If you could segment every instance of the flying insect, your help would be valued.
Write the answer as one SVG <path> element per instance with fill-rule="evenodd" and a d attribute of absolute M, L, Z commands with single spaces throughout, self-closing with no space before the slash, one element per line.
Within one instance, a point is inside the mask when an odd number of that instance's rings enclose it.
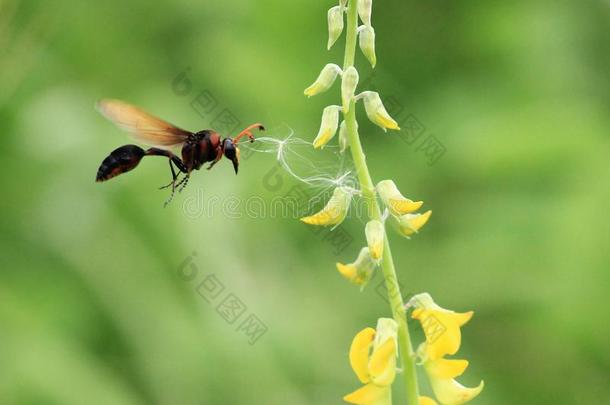
<path fill-rule="evenodd" d="M 97 109 L 102 115 L 121 129 L 127 131 L 135 140 L 151 147 L 146 150 L 136 145 L 131 144 L 122 146 L 111 152 L 102 162 L 97 172 L 96 182 L 104 182 L 136 168 L 144 156 L 160 156 L 168 158 L 172 177 L 172 181 L 160 189 L 171 187 L 172 192 L 165 205 L 171 201 L 176 190 L 182 191 L 187 184 L 191 174 L 195 170 L 199 170 L 204 164 L 209 162 L 207 169 L 211 169 L 224 156 L 232 162 L 235 173 L 238 173 L 240 152 L 237 144 L 245 137 L 254 142 L 253 129 L 264 130 L 264 125 L 257 123 L 249 126 L 234 137 L 222 138 L 219 133 L 211 129 L 206 129 L 196 132 L 191 132 L 177 127 L 146 112 L 139 108 L 119 100 L 106 99 L 97 102 Z M 181 148 L 181 158 L 172 152 L 170 148 Z M 182 173 L 184 178 L 179 179 Z"/>

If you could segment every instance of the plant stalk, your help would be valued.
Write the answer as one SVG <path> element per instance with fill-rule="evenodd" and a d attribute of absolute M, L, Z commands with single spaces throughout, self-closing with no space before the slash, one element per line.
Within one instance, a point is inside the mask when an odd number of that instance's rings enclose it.
<path fill-rule="evenodd" d="M 415 363 L 415 358 L 410 337 L 404 305 L 386 232 L 384 245 L 383 258 L 381 264 L 393 316 L 398 325 L 398 343 L 403 372 L 403 377 L 406 387 L 408 405 L 417 405 L 419 396 Z M 344 113 L 348 141 L 359 181 L 361 190 L 366 203 L 369 219 L 382 220 L 381 210 L 377 201 L 375 188 L 366 163 L 366 158 L 360 140 L 357 128 L 355 109 L 355 101 L 352 101 L 348 113 Z M 347 12 L 346 43 L 344 62 L 344 70 L 354 65 L 356 49 L 358 20 L 357 5 L 357 0 L 350 0 Z"/>

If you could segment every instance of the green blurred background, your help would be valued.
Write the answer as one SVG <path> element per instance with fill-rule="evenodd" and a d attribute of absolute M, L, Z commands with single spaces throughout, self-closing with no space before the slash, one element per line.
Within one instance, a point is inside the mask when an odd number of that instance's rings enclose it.
<path fill-rule="evenodd" d="M 362 293 L 339 277 L 333 263 L 351 261 L 364 241 L 361 221 L 351 218 L 342 229 L 354 239 L 340 254 L 325 234 L 316 234 L 295 219 L 200 214 L 207 196 L 271 199 L 288 192 L 296 183 L 276 168 L 273 155 L 257 153 L 244 161 L 236 177 L 228 161 L 194 176 L 188 188 L 167 209 L 162 206 L 168 192 L 155 190 L 170 178 L 165 161 L 147 158 L 137 171 L 101 185 L 93 182 L 97 167 L 110 150 L 130 141 L 96 112 L 93 103 L 104 96 L 125 99 L 192 131 L 209 127 L 221 110 L 228 109 L 242 124 L 263 121 L 276 137 L 288 125 L 299 138 L 314 139 L 322 107 L 338 102 L 339 90 L 308 100 L 301 94 L 325 63 L 342 61 L 343 40 L 326 52 L 326 11 L 333 2 L 263 0 L 187 1 L 4 1 L 0 2 L 0 105 L 2 213 L 0 224 L 0 404 L 341 404 L 341 397 L 360 385 L 347 364 L 347 351 L 354 333 L 390 313 L 375 281 Z M 414 118 L 445 148 L 445 154 L 433 165 L 406 133 L 385 135 L 360 116 L 362 138 L 375 181 L 391 177 L 408 197 L 423 199 L 434 214 L 426 228 L 411 241 L 391 237 L 404 294 L 429 291 L 441 305 L 458 311 L 475 310 L 475 316 L 465 329 L 460 357 L 470 359 L 470 369 L 459 381 L 470 386 L 485 378 L 486 388 L 475 404 L 561 404 L 610 403 L 609 249 L 610 9 L 608 1 L 502 1 L 376 0 L 373 21 L 377 34 L 378 68 L 371 85 L 398 101 L 401 116 Z M 247 307 L 240 319 L 229 325 L 217 311 L 218 303 L 231 293 Z M 212 273 L 226 289 L 210 303 L 197 293 L 198 285 Z M 252 313 L 268 327 L 254 345 L 238 326 Z M 189 104 L 204 89 L 215 98 L 216 111 L 201 116 Z M 191 86 L 177 93 L 173 81 L 185 71 Z M 370 76 L 370 69 L 360 55 L 361 76 Z M 401 384 L 396 384 L 396 404 L 403 403 Z M 185 268 L 195 279 L 185 281 Z"/>

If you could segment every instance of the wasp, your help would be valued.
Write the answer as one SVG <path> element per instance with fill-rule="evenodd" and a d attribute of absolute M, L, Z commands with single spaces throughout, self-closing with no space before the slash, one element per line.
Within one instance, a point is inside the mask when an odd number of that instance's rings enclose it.
<path fill-rule="evenodd" d="M 97 172 L 96 182 L 103 182 L 134 169 L 138 166 L 144 156 L 160 156 L 168 158 L 172 178 L 171 182 L 159 189 L 171 188 L 171 194 L 165 205 L 172 201 L 175 190 L 181 191 L 185 188 L 193 170 L 198 170 L 206 163 L 210 163 L 207 168 L 209 170 L 224 156 L 232 162 L 235 173 L 238 173 L 240 152 L 237 144 L 245 137 L 254 142 L 253 129 L 264 130 L 264 125 L 257 123 L 249 126 L 233 138 L 222 138 L 215 130 L 207 129 L 196 132 L 191 132 L 177 127 L 148 113 L 137 107 L 118 100 L 107 99 L 99 101 L 96 107 L 102 115 L 121 129 L 126 131 L 137 141 L 151 147 L 146 150 L 136 145 L 131 144 L 122 146 L 111 152 L 102 162 Z M 181 158 L 172 152 L 170 148 L 181 148 Z M 180 175 L 185 176 L 179 180 Z"/>

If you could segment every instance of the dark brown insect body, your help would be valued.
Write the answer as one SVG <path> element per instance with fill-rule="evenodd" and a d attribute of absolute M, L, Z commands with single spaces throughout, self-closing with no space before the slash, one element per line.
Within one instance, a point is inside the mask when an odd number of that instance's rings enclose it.
<path fill-rule="evenodd" d="M 237 175 L 239 163 L 239 151 L 237 144 L 244 137 L 248 137 L 252 143 L 255 139 L 251 132 L 254 129 L 264 130 L 262 124 L 255 124 L 248 127 L 234 138 L 222 138 L 218 133 L 212 130 L 204 130 L 194 133 L 176 127 L 147 113 L 136 107 L 117 100 L 103 100 L 98 105 L 99 111 L 106 117 L 122 129 L 126 130 L 137 140 L 155 147 L 145 150 L 135 145 L 125 145 L 113 151 L 109 156 L 104 159 L 97 172 L 96 181 L 102 182 L 134 169 L 144 156 L 167 156 L 172 174 L 172 182 L 161 188 L 172 187 L 172 194 L 167 202 L 171 201 L 175 190 L 179 185 L 181 190 L 185 187 L 192 171 L 200 169 L 205 163 L 210 162 L 209 170 L 224 156 L 232 161 L 235 172 Z M 181 158 L 174 154 L 169 148 L 181 146 Z M 175 167 L 184 174 L 184 178 L 177 182 L 179 176 L 176 172 Z"/>

